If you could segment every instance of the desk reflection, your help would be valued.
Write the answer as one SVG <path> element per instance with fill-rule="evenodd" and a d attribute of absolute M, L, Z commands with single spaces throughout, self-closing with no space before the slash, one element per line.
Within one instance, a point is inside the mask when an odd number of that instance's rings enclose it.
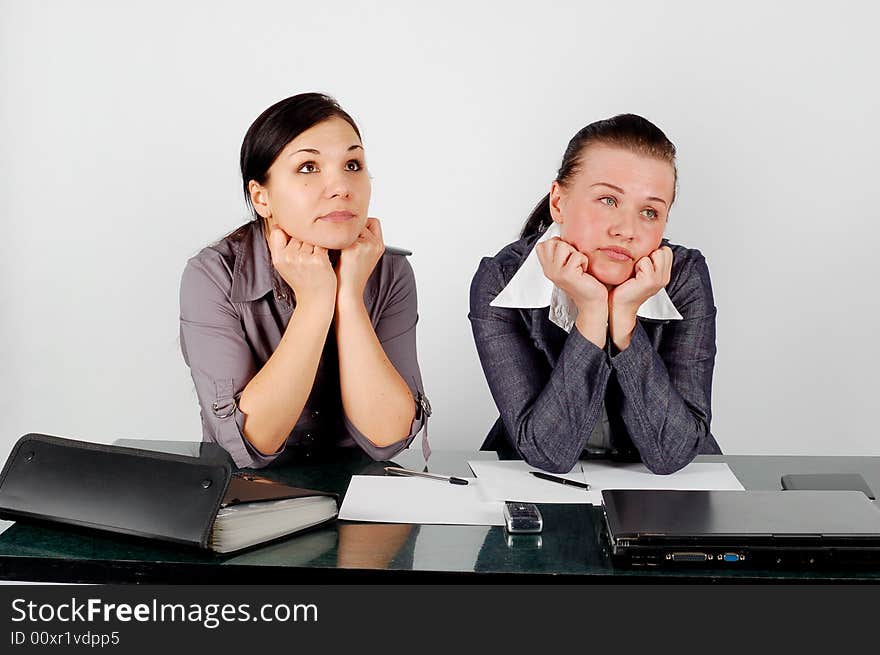
<path fill-rule="evenodd" d="M 380 524 L 338 523 L 338 544 L 336 566 L 342 568 L 351 568 L 388 569 L 397 555 L 406 555 L 408 549 L 403 548 L 416 530 L 416 526 L 407 524 Z"/>

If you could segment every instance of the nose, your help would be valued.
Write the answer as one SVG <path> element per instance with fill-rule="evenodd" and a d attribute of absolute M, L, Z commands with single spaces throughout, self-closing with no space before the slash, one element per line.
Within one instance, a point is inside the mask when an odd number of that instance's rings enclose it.
<path fill-rule="evenodd" d="M 325 194 L 328 198 L 349 198 L 350 192 L 350 186 L 344 174 L 340 173 L 330 173 L 326 181 Z"/>
<path fill-rule="evenodd" d="M 635 235 L 636 217 L 629 211 L 615 211 L 609 226 L 609 234 L 614 237 L 628 240 L 632 240 Z"/>

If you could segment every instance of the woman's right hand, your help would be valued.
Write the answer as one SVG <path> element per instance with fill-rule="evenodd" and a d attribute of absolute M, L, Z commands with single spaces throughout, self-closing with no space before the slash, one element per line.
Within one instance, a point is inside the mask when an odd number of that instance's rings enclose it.
<path fill-rule="evenodd" d="M 589 261 L 587 256 L 559 237 L 555 237 L 537 245 L 536 250 L 545 276 L 568 295 L 578 308 L 579 312 L 601 312 L 607 314 L 608 298 L 607 287 L 587 272 Z"/>
<path fill-rule="evenodd" d="M 337 276 L 330 262 L 327 249 L 300 241 L 290 236 L 280 228 L 276 226 L 271 229 L 268 238 L 268 243 L 273 265 L 282 277 L 295 292 L 297 307 L 322 307 L 330 310 L 331 315 L 336 302 Z"/>

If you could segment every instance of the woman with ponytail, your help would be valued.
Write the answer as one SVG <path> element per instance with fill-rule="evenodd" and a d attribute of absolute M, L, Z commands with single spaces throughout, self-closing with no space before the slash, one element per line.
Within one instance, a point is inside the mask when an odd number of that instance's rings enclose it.
<path fill-rule="evenodd" d="M 663 235 L 676 190 L 675 148 L 659 128 L 640 116 L 626 114 L 589 124 L 571 139 L 549 193 L 540 201 L 525 224 L 520 239 L 481 262 L 471 284 L 469 317 L 481 363 L 500 415 L 482 448 L 512 452 L 533 466 L 553 472 L 568 472 L 580 458 L 602 456 L 644 463 L 652 472 L 666 474 L 680 469 L 701 453 L 721 453 L 710 431 L 712 378 L 715 355 L 715 309 L 708 268 L 700 251 L 665 242 Z"/>

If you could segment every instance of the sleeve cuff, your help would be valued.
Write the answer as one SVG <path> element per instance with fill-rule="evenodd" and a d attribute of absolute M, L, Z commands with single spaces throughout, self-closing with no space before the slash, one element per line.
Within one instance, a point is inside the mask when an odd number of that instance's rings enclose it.
<path fill-rule="evenodd" d="M 611 365 L 608 353 L 588 339 L 574 326 L 565 342 L 560 359 L 564 356 L 588 363 L 588 368 L 598 368 L 603 365 L 610 369 Z"/>
<path fill-rule="evenodd" d="M 428 414 L 417 407 L 416 413 L 408 435 L 402 439 L 387 446 L 376 446 L 361 432 L 356 428 L 347 415 L 343 413 L 344 424 L 347 431 L 357 444 L 363 450 L 375 461 L 382 461 L 389 460 L 395 455 L 409 446 L 419 432 L 426 428 Z"/>
<path fill-rule="evenodd" d="M 234 414 L 220 420 L 218 426 L 218 432 L 215 436 L 216 441 L 229 452 L 237 468 L 264 468 L 274 461 L 286 448 L 286 441 L 280 450 L 271 455 L 265 455 L 261 453 L 245 438 L 243 429 L 244 415 L 238 407 L 237 398 L 234 402 Z"/>

